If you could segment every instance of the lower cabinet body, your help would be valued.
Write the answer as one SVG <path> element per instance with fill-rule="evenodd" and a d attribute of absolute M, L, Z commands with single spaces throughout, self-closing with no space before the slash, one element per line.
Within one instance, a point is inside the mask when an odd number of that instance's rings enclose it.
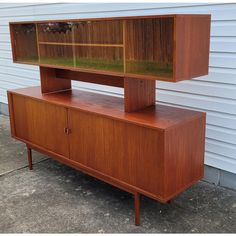
<path fill-rule="evenodd" d="M 104 181 L 114 185 L 134 194 L 136 200 L 136 224 L 138 224 L 139 206 L 138 194 L 142 194 L 165 203 L 203 177 L 205 130 L 205 116 L 204 114 L 179 122 L 167 129 L 159 129 L 145 126 L 99 114 L 80 109 L 76 109 L 13 93 L 8 93 L 12 136 L 25 142 L 30 150 L 32 148 L 44 152 L 68 165 L 81 170 Z"/>

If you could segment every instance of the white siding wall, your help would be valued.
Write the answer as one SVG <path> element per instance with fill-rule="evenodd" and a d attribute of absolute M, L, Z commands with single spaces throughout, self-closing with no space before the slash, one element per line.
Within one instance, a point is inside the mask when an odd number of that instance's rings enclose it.
<path fill-rule="evenodd" d="M 205 159 L 205 163 L 212 166 L 235 173 L 236 173 L 236 4 L 179 4 L 159 4 L 155 3 L 143 4 L 139 3 L 135 4 L 70 4 L 64 4 L 60 3 L 54 4 L 6 4 L 0 4 L 0 102 L 7 103 L 6 90 L 16 88 L 37 85 L 39 85 L 39 72 L 37 66 L 30 66 L 12 63 L 12 59 L 8 23 L 10 21 L 14 21 L 81 18 L 117 16 L 146 15 L 176 13 L 203 13 L 212 14 L 210 65 L 210 72 L 208 76 L 201 77 L 190 81 L 185 81 L 175 84 L 163 82 L 157 82 L 157 98 L 160 103 L 205 111 L 207 112 L 206 150 Z M 123 92 L 121 89 L 84 83 L 74 83 L 75 86 L 88 90 L 95 90 L 102 93 L 114 94 L 120 96 Z"/>

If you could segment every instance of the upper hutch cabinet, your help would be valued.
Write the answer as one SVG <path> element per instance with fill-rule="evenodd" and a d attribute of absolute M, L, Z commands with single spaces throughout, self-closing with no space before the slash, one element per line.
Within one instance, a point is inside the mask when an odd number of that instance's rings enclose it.
<path fill-rule="evenodd" d="M 10 23 L 14 62 L 33 64 L 58 68 L 114 75 L 132 78 L 163 80 L 174 82 L 207 74 L 208 72 L 209 49 L 210 15 L 166 15 L 164 16 L 156 16 L 134 17 L 77 20 L 59 21 Z"/>

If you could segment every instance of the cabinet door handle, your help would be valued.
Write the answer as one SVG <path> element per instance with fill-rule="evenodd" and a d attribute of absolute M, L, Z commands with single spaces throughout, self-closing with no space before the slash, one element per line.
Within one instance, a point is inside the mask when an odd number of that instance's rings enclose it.
<path fill-rule="evenodd" d="M 64 133 L 68 135 L 71 133 L 71 129 L 67 127 L 64 128 Z"/>

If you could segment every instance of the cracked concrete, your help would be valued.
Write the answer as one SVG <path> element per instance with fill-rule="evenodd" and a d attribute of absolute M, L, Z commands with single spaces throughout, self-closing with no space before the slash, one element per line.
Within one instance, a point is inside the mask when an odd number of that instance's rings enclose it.
<path fill-rule="evenodd" d="M 37 152 L 33 152 L 34 168 L 32 172 L 27 169 L 27 158 L 25 145 L 10 138 L 8 117 L 0 115 L 0 233 L 126 233 L 177 233 L 236 233 L 236 192 L 228 189 L 203 182 L 198 183 L 174 199 L 171 204 L 165 205 L 143 196 L 141 200 L 141 226 L 135 227 L 134 223 L 133 198 L 130 194 L 113 187 L 83 173 L 61 164 Z"/>

